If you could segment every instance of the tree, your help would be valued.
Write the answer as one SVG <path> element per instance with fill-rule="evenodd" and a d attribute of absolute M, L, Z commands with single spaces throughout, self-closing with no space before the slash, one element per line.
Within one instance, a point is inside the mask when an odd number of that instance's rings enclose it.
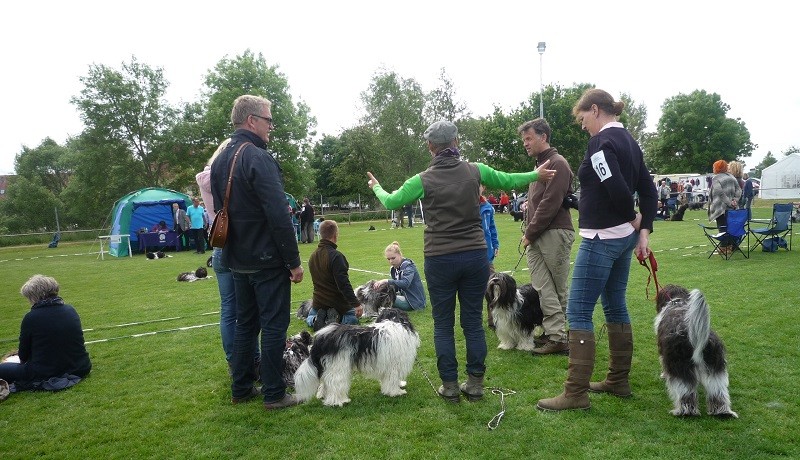
<path fill-rule="evenodd" d="M 426 95 L 426 104 L 425 111 L 428 122 L 432 123 L 439 120 L 448 120 L 453 122 L 471 116 L 465 104 L 457 100 L 454 84 L 447 75 L 444 68 L 441 68 L 439 77 L 440 86 L 436 88 Z"/>
<path fill-rule="evenodd" d="M 380 71 L 374 75 L 368 89 L 362 93 L 361 98 L 366 112 L 361 123 L 375 134 L 375 157 L 372 164 L 380 165 L 380 170 L 374 172 L 385 188 L 390 189 L 397 187 L 408 177 L 424 169 L 430 161 L 430 156 L 422 140 L 422 135 L 427 125 L 424 116 L 426 96 L 419 84 L 414 79 L 405 79 L 391 71 Z M 362 167 L 352 173 L 364 174 Z"/>
<path fill-rule="evenodd" d="M 207 159 L 221 141 L 231 135 L 232 131 L 230 116 L 234 100 L 245 93 L 265 97 L 272 102 L 272 117 L 275 122 L 275 127 L 270 136 L 269 149 L 280 164 L 283 171 L 286 189 L 307 194 L 309 190 L 305 173 L 307 158 L 311 153 L 311 138 L 315 133 L 316 119 L 310 115 L 310 108 L 303 102 L 294 103 L 289 92 L 288 79 L 278 70 L 278 66 L 269 66 L 261 53 L 254 55 L 249 49 L 242 54 L 231 59 L 226 57 L 219 61 L 206 77 L 203 104 L 202 140 L 207 142 L 207 150 L 203 156 Z"/>
<path fill-rule="evenodd" d="M 97 145 L 110 144 L 125 148 L 129 156 L 135 160 L 133 169 L 124 172 L 128 175 L 141 175 L 146 183 L 153 186 L 160 186 L 170 174 L 170 166 L 174 167 L 180 163 L 173 160 L 168 164 L 161 149 L 162 137 L 176 123 L 177 111 L 169 105 L 164 97 L 168 85 L 162 69 L 139 63 L 133 56 L 131 62 L 122 64 L 121 71 L 102 65 L 90 65 L 89 74 L 80 78 L 84 86 L 79 95 L 72 98 L 72 103 L 77 106 L 86 129 L 82 136 L 94 138 Z"/>
<path fill-rule="evenodd" d="M 647 158 L 648 164 L 653 170 L 661 173 L 678 172 L 692 172 L 707 173 L 711 172 L 713 163 L 720 159 L 731 161 L 750 156 L 756 146 L 750 140 L 749 132 L 741 120 L 729 118 L 726 115 L 730 108 L 716 92 L 710 94 L 703 90 L 697 90 L 689 94 L 680 94 L 666 100 L 662 106 L 662 115 L 658 123 L 656 134 L 648 143 Z"/>
<path fill-rule="evenodd" d="M 0 201 L 0 226 L 13 233 L 17 233 L 33 231 L 52 231 L 56 229 L 55 208 L 61 208 L 61 204 L 57 197 L 46 187 L 24 176 L 17 176 L 8 187 L 5 200 Z"/>
<path fill-rule="evenodd" d="M 43 140 L 39 146 L 33 149 L 23 146 L 23 150 L 15 157 L 15 170 L 18 176 L 24 177 L 31 182 L 44 187 L 50 191 L 53 195 L 58 196 L 66 186 L 70 176 L 69 159 L 69 150 L 48 137 Z"/>
<path fill-rule="evenodd" d="M 489 165 L 498 169 L 511 172 L 529 171 L 535 168 L 534 163 L 527 155 L 517 130 L 520 125 L 539 116 L 539 93 L 533 93 L 528 100 L 507 115 L 498 109 L 486 120 L 482 133 L 481 145 L 487 153 L 485 160 Z M 577 175 L 577 169 L 584 157 L 588 136 L 576 122 L 571 110 L 585 90 L 593 86 L 587 84 L 577 84 L 571 87 L 562 87 L 558 85 L 549 85 L 544 88 L 543 103 L 546 110 L 546 119 L 551 127 L 552 133 L 550 142 L 569 163 L 573 171 Z"/>
<path fill-rule="evenodd" d="M 763 170 L 777 162 L 777 159 L 772 155 L 771 151 L 768 151 L 764 159 L 754 168 L 750 169 L 748 173 L 749 177 L 754 178 L 761 178 Z"/>
<path fill-rule="evenodd" d="M 645 131 L 646 127 L 647 111 L 645 104 L 637 104 L 628 93 L 622 93 L 619 99 L 625 103 L 625 107 L 623 113 L 620 117 L 620 121 L 631 134 L 641 147 L 645 144 L 647 135 Z"/>

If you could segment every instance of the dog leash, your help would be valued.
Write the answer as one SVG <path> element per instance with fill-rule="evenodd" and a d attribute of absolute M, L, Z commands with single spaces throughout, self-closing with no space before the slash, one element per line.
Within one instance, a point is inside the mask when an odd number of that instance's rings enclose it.
<path fill-rule="evenodd" d="M 487 426 L 489 430 L 494 430 L 499 427 L 500 423 L 506 412 L 505 397 L 516 394 L 516 391 L 497 387 L 487 388 L 492 394 L 500 396 L 500 401 L 501 411 L 497 414 L 488 422 Z M 424 368 L 418 359 L 414 359 L 416 364 L 434 392 L 437 398 L 441 396 Z"/>
<path fill-rule="evenodd" d="M 649 273 L 646 288 L 646 297 L 649 301 L 649 288 L 651 277 L 654 282 L 657 293 L 660 289 L 660 285 L 657 278 L 657 274 L 658 266 L 654 253 L 648 248 L 648 257 L 637 255 L 638 262 L 647 269 Z M 649 266 L 647 265 L 649 260 Z"/>
<path fill-rule="evenodd" d="M 517 393 L 512 390 L 494 387 L 489 389 L 492 394 L 500 396 L 501 411 L 497 414 L 488 422 L 487 426 L 490 431 L 494 430 L 499 427 L 500 423 L 506 412 L 505 397 L 512 395 Z"/>
<path fill-rule="evenodd" d="M 522 244 L 521 239 L 518 245 L 518 251 L 520 254 L 520 256 L 514 268 L 510 273 L 510 276 L 513 277 L 515 272 L 518 268 L 525 254 L 525 252 L 521 245 Z"/>

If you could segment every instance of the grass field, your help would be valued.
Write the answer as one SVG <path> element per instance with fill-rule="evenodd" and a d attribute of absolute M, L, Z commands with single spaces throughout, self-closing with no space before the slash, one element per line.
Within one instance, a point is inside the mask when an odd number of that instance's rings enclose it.
<path fill-rule="evenodd" d="M 494 432 L 486 425 L 501 409 L 500 396 L 489 394 L 479 403 L 448 404 L 435 395 L 422 370 L 438 385 L 429 308 L 411 315 L 422 339 L 417 366 L 409 377 L 407 396 L 392 399 L 380 395 L 378 383 L 356 376 L 350 402 L 345 408 L 326 408 L 318 401 L 275 413 L 266 413 L 259 403 L 231 406 L 229 381 L 218 330 L 218 297 L 215 280 L 177 283 L 176 274 L 204 265 L 206 257 L 185 251 L 166 259 L 97 257 L 98 243 L 69 242 L 48 250 L 45 245 L 0 249 L 0 353 L 15 348 L 20 320 L 29 308 L 18 288 L 35 272 L 54 276 L 62 285 L 62 297 L 80 312 L 93 365 L 92 374 L 78 386 L 60 393 L 19 393 L 0 404 L 0 459 L 65 458 L 309 458 L 332 459 L 371 458 L 411 459 L 524 458 L 554 459 L 669 458 L 718 459 L 800 458 L 800 350 L 795 339 L 800 321 L 800 296 L 797 292 L 800 248 L 774 253 L 753 252 L 747 261 L 739 255 L 729 261 L 707 257 L 709 248 L 697 223 L 706 223 L 705 211 L 688 211 L 684 222 L 657 222 L 651 244 L 659 263 L 659 281 L 703 289 L 711 305 L 712 325 L 728 346 L 731 396 L 738 420 L 720 420 L 706 416 L 682 420 L 669 415 L 671 404 L 661 380 L 653 330 L 654 306 L 646 297 L 647 270 L 634 264 L 631 270 L 628 295 L 635 347 L 631 377 L 634 398 L 624 400 L 606 395 L 592 395 L 590 411 L 545 414 L 534 409 L 537 400 L 561 392 L 568 358 L 497 350 L 497 338 L 489 331 L 486 385 L 516 392 L 505 398 L 506 414 Z M 422 226 L 391 231 L 384 221 L 341 226 L 340 248 L 349 259 L 353 286 L 389 273 L 382 249 L 394 239 L 422 270 Z M 499 271 L 513 271 L 518 260 L 519 225 L 507 215 L 496 215 L 502 250 L 495 264 Z M 595 379 L 605 374 L 608 353 L 607 338 L 598 336 Z M 293 286 L 293 310 L 312 293 L 308 272 L 303 283 Z M 758 203 L 754 217 L 769 217 L 769 203 Z M 519 282 L 529 282 L 524 261 L 514 273 Z M 304 263 L 316 244 L 299 246 Z M 463 371 L 463 338 L 457 330 L 457 346 Z M 304 323 L 293 317 L 289 334 L 303 329 Z M 599 305 L 594 316 L 598 332 L 603 320 Z M 371 223 L 378 231 L 366 231 Z"/>

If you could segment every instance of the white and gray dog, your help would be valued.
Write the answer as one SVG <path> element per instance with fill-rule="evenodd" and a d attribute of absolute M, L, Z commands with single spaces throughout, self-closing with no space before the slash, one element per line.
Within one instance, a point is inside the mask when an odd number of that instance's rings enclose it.
<path fill-rule="evenodd" d="M 671 413 L 677 416 L 699 416 L 697 385 L 702 384 L 706 391 L 707 414 L 721 417 L 739 417 L 732 409 L 728 388 L 729 381 L 724 343 L 711 328 L 709 306 L 702 292 L 696 289 L 690 292 L 683 287 L 675 285 L 666 285 L 656 295 L 656 309 L 658 313 L 655 322 L 655 327 L 662 370 L 662 376 L 665 380 L 668 392 L 675 406 Z"/>
<path fill-rule="evenodd" d="M 287 386 L 294 387 L 294 375 L 304 361 L 309 357 L 313 339 L 311 335 L 308 331 L 304 330 L 298 334 L 287 338 L 286 343 L 286 347 L 283 354 L 284 363 L 282 373 L 283 379 Z"/>
<path fill-rule="evenodd" d="M 393 287 L 388 284 L 384 284 L 380 289 L 375 287 L 376 280 L 371 280 L 366 283 L 358 287 L 354 290 L 354 294 L 361 304 L 363 308 L 363 316 L 373 318 L 377 316 L 382 309 L 393 307 L 396 297 L 396 293 Z M 307 300 L 302 302 L 296 314 L 297 318 L 304 319 L 308 317 L 310 310 L 313 306 L 311 300 Z"/>
<path fill-rule="evenodd" d="M 543 314 L 540 306 L 538 294 L 531 284 L 525 284 L 517 288 L 516 282 L 512 276 L 504 273 L 496 273 L 489 280 L 485 295 L 488 306 L 494 320 L 496 334 L 500 342 L 498 348 L 506 350 L 514 348 L 525 351 L 532 351 L 535 346 L 534 339 L 537 326 L 541 326 L 543 321 Z"/>
<path fill-rule="evenodd" d="M 312 399 L 315 395 L 327 406 L 342 406 L 350 401 L 349 396 L 353 370 L 380 381 L 382 394 L 393 397 L 405 394 L 405 381 L 412 369 L 420 342 L 419 336 L 410 321 L 407 313 L 395 308 L 381 310 L 375 322 L 367 326 L 346 325 L 336 323 L 326 326 L 315 335 L 310 357 L 304 361 L 295 374 L 295 396 L 302 402 Z"/>

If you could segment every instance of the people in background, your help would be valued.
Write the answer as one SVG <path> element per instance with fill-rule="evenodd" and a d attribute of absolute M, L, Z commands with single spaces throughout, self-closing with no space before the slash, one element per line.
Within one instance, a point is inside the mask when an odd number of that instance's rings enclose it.
<path fill-rule="evenodd" d="M 385 248 L 384 255 L 390 264 L 390 278 L 377 281 L 375 286 L 379 288 L 387 284 L 395 288 L 397 296 L 394 303 L 394 307 L 407 311 L 424 309 L 426 301 L 426 297 L 421 279 L 413 260 L 404 257 L 402 253 L 398 242 L 394 241 Z"/>
<path fill-rule="evenodd" d="M 502 213 L 506 212 L 509 208 L 510 201 L 509 197 L 506 193 L 505 191 L 501 191 L 499 201 L 499 212 Z"/>
<path fill-rule="evenodd" d="M 192 199 L 193 204 L 187 208 L 186 213 L 190 221 L 190 234 L 195 243 L 196 254 L 205 254 L 205 242 L 204 231 L 206 219 L 205 214 L 205 209 L 200 205 L 198 197 Z"/>
<path fill-rule="evenodd" d="M 178 241 L 182 248 L 186 246 L 185 235 L 190 227 L 190 222 L 185 210 L 180 207 L 178 203 L 173 203 L 172 207 L 173 209 L 173 229 L 178 235 Z"/>
<path fill-rule="evenodd" d="M 480 185 L 480 195 L 479 206 L 481 219 L 481 223 L 487 247 L 487 255 L 489 262 L 489 276 L 491 277 L 495 272 L 493 261 L 499 252 L 500 245 L 497 230 L 494 219 L 495 211 L 493 207 L 484 196 L 485 186 Z M 487 324 L 490 329 L 495 329 L 493 318 L 492 311 L 487 303 Z"/>
<path fill-rule="evenodd" d="M 151 230 L 151 232 L 168 232 L 169 230 L 164 220 L 162 220 L 154 226 Z"/>
<path fill-rule="evenodd" d="M 90 373 L 92 366 L 89 355 L 85 347 L 80 317 L 73 306 L 65 303 L 59 295 L 60 286 L 54 278 L 38 274 L 33 276 L 22 286 L 20 293 L 29 301 L 30 311 L 23 317 L 20 328 L 18 351 L 19 362 L 0 362 L 0 379 L 15 385 L 15 390 L 59 390 L 70 387 L 78 383 Z"/>
<path fill-rule="evenodd" d="M 304 197 L 300 216 L 301 234 L 301 243 L 313 243 L 315 235 L 313 230 L 314 214 L 314 209 L 307 197 Z"/>
<path fill-rule="evenodd" d="M 713 170 L 714 174 L 709 194 L 708 217 L 709 221 L 715 221 L 720 233 L 726 232 L 727 228 L 727 218 L 726 211 L 738 208 L 738 202 L 742 194 L 742 191 L 738 181 L 733 175 L 728 172 L 728 163 L 723 160 L 718 160 L 713 165 Z M 732 238 L 721 240 L 719 250 L 725 255 L 730 254 L 733 250 Z"/>
<path fill-rule="evenodd" d="M 742 199 L 740 201 L 743 206 L 739 206 L 746 208 L 748 213 L 748 220 L 752 219 L 751 207 L 754 196 L 754 192 L 753 181 L 749 177 L 749 175 L 745 173 L 743 176 L 744 182 L 744 186 L 742 195 Z"/>

